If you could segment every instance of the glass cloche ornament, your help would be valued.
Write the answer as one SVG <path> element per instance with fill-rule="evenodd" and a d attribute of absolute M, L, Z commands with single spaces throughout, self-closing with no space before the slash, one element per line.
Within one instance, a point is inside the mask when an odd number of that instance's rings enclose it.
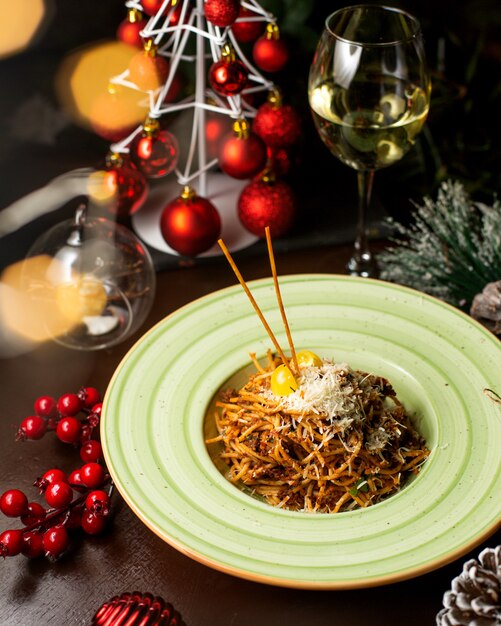
<path fill-rule="evenodd" d="M 151 308 L 155 291 L 155 273 L 149 252 L 135 235 L 125 227 L 102 217 L 88 217 L 85 206 L 77 208 L 74 218 L 61 222 L 42 235 L 29 250 L 27 257 L 42 259 L 43 272 L 34 277 L 30 274 L 23 277 L 24 288 L 30 291 L 34 305 L 50 302 L 50 313 L 44 321 L 50 336 L 57 342 L 67 347 L 82 350 L 96 350 L 112 346 L 124 340 L 140 327 L 145 320 Z M 45 305 L 40 310 L 48 310 Z"/>

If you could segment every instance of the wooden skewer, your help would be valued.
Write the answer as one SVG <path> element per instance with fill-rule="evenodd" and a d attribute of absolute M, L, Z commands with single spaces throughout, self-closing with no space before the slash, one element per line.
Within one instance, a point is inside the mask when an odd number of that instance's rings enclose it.
<path fill-rule="evenodd" d="M 270 230 L 268 226 L 265 229 L 266 238 L 271 269 L 274 282 L 275 290 L 278 303 L 289 346 L 291 351 L 295 372 L 299 374 L 299 367 L 295 349 L 292 338 L 281 295 L 276 268 L 272 244 Z"/>
<path fill-rule="evenodd" d="M 218 239 L 218 243 L 236 276 L 244 290 L 269 336 L 281 358 L 284 364 L 289 368 L 289 363 L 265 318 L 236 265 L 230 253 L 222 239 Z"/>

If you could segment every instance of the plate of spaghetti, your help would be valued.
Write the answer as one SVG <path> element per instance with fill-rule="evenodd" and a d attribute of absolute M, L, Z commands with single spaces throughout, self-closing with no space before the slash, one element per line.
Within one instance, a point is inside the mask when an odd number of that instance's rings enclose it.
<path fill-rule="evenodd" d="M 101 426 L 104 457 L 119 492 L 143 522 L 170 545 L 205 565 L 242 578 L 287 587 L 322 589 L 341 589 L 373 586 L 421 575 L 463 555 L 484 540 L 499 527 L 501 518 L 501 407 L 498 402 L 501 344 L 492 334 L 457 309 L 414 290 L 376 280 L 333 275 L 295 275 L 281 278 L 279 292 L 275 277 L 253 281 L 246 286 L 268 329 L 264 328 L 239 285 L 210 294 L 172 313 L 143 336 L 125 357 L 112 378 L 105 397 Z"/>

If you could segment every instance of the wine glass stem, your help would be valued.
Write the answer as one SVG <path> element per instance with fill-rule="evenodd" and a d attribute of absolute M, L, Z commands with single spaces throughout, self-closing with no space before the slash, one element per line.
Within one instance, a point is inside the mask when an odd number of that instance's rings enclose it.
<path fill-rule="evenodd" d="M 357 172 L 359 206 L 358 207 L 358 215 L 357 232 L 354 247 L 354 253 L 347 266 L 348 271 L 351 275 L 364 276 L 376 276 L 377 270 L 375 260 L 370 251 L 368 243 L 367 228 L 368 216 L 371 198 L 374 175 L 374 170 L 363 170 Z"/>

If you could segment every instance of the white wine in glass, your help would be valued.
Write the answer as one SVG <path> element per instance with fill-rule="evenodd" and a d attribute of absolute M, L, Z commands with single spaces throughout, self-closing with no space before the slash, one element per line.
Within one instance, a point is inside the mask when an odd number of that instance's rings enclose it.
<path fill-rule="evenodd" d="M 388 166 L 399 160 L 410 150 L 426 119 L 429 107 L 431 86 L 425 62 L 423 42 L 419 23 L 414 17 L 398 9 L 377 5 L 360 5 L 340 9 L 328 17 L 311 66 L 309 78 L 309 101 L 317 130 L 323 142 L 338 159 L 357 171 L 359 200 L 358 223 L 354 251 L 347 268 L 351 275 L 377 276 L 377 267 L 369 248 L 367 236 L 367 217 L 375 170 Z"/>

